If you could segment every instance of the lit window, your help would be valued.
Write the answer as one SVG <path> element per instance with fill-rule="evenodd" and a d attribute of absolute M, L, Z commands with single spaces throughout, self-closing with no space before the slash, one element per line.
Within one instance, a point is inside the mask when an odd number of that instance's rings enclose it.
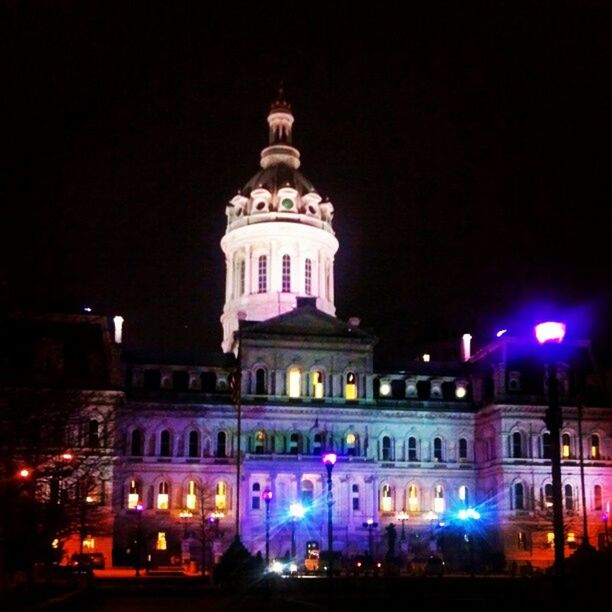
<path fill-rule="evenodd" d="M 562 457 L 565 458 L 569 458 L 571 454 L 570 449 L 570 438 L 569 434 L 563 434 L 562 437 Z"/>
<path fill-rule="evenodd" d="M 282 292 L 287 293 L 291 291 L 291 259 L 289 255 L 285 254 L 282 258 Z"/>
<path fill-rule="evenodd" d="M 353 457 L 356 453 L 356 445 L 357 439 L 355 433 L 349 433 L 346 437 L 346 454 Z"/>
<path fill-rule="evenodd" d="M 158 487 L 157 504 L 157 510 L 168 510 L 169 506 L 169 487 L 166 481 L 160 482 Z"/>
<path fill-rule="evenodd" d="M 445 511 L 444 494 L 442 485 L 436 485 L 434 491 L 434 498 L 433 511 L 437 514 L 441 514 Z"/>
<path fill-rule="evenodd" d="M 600 459 L 600 444 L 598 435 L 595 434 L 591 436 L 591 449 L 590 454 L 592 459 Z"/>
<path fill-rule="evenodd" d="M 548 547 L 553 548 L 554 546 L 554 533 L 552 532 L 547 532 L 547 543 Z"/>
<path fill-rule="evenodd" d="M 345 400 L 357 400 L 357 380 L 356 376 L 354 372 L 349 372 L 346 374 L 345 395 Z"/>
<path fill-rule="evenodd" d="M 577 545 L 576 536 L 574 532 L 569 532 L 567 535 L 567 542 L 569 549 L 573 549 L 577 548 Z"/>
<path fill-rule="evenodd" d="M 215 504 L 215 511 L 225 511 L 227 504 L 227 484 L 222 481 L 218 482 L 216 487 Z"/>
<path fill-rule="evenodd" d="M 413 484 L 408 486 L 408 507 L 410 512 L 418 512 L 419 508 L 418 489 L 416 485 Z"/>
<path fill-rule="evenodd" d="M 594 496 L 594 510 L 602 510 L 602 489 L 601 485 L 595 485 L 593 490 Z"/>
<path fill-rule="evenodd" d="M 381 511 L 385 512 L 389 512 L 393 511 L 393 499 L 392 495 L 393 491 L 390 485 L 386 484 L 382 486 L 381 493 Z"/>
<path fill-rule="evenodd" d="M 255 433 L 254 440 L 254 450 L 255 454 L 264 454 L 265 448 L 265 433 L 260 430 Z"/>
<path fill-rule="evenodd" d="M 264 254 L 258 258 L 258 293 L 265 293 L 267 290 L 267 258 Z"/>
<path fill-rule="evenodd" d="M 134 480 L 131 480 L 128 495 L 128 509 L 135 509 L 139 503 L 140 499 L 138 483 Z"/>
<path fill-rule="evenodd" d="M 289 372 L 289 391 L 288 395 L 292 398 L 299 398 L 301 394 L 301 374 L 300 370 L 296 368 L 292 368 Z"/>
<path fill-rule="evenodd" d="M 459 488 L 459 499 L 465 504 L 463 505 L 468 505 L 468 487 L 465 485 L 461 485 Z"/>
<path fill-rule="evenodd" d="M 359 485 L 357 484 L 352 484 L 352 507 L 353 511 L 359 511 L 360 509 L 360 504 Z"/>
<path fill-rule="evenodd" d="M 188 482 L 186 500 L 186 505 L 187 509 L 191 510 L 195 510 L 197 505 L 196 488 L 196 482 L 192 480 Z"/>
<path fill-rule="evenodd" d="M 95 540 L 91 535 L 87 535 L 83 540 L 82 545 L 84 550 L 91 551 L 95 548 Z"/>
<path fill-rule="evenodd" d="M 306 295 L 312 295 L 312 264 L 310 259 L 305 259 L 305 291 Z"/>
<path fill-rule="evenodd" d="M 514 508 L 517 510 L 524 510 L 524 489 L 522 483 L 516 483 L 514 486 Z"/>
<path fill-rule="evenodd" d="M 167 550 L 167 546 L 166 533 L 164 532 L 158 532 L 157 536 L 156 545 L 156 550 Z"/>
<path fill-rule="evenodd" d="M 257 482 L 252 484 L 252 489 L 251 506 L 252 510 L 259 510 L 261 505 L 261 484 Z"/>
<path fill-rule="evenodd" d="M 311 377 L 312 375 L 312 379 L 313 397 L 316 399 L 322 399 L 324 396 L 324 377 L 322 371 L 313 371 Z"/>

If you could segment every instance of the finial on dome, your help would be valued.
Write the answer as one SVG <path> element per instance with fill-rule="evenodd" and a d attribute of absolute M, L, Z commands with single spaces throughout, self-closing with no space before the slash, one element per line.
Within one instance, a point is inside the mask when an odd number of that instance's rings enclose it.
<path fill-rule="evenodd" d="M 291 112 L 291 105 L 285 100 L 284 84 L 281 79 L 279 86 L 277 98 L 271 105 L 271 112 Z"/>

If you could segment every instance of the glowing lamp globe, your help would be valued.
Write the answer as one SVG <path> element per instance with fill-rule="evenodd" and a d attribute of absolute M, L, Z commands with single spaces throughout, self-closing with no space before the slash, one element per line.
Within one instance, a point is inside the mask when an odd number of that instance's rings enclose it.
<path fill-rule="evenodd" d="M 327 465 L 331 466 L 335 465 L 337 459 L 337 455 L 334 453 L 325 453 L 322 458 L 324 464 Z"/>
<path fill-rule="evenodd" d="M 566 330 L 566 324 L 562 322 L 556 322 L 550 321 L 541 323 L 535 326 L 534 330 L 537 341 L 541 344 L 550 343 L 559 343 L 563 342 Z"/>
<path fill-rule="evenodd" d="M 290 505 L 289 512 L 290 517 L 297 520 L 302 519 L 306 513 L 305 507 L 300 503 L 295 503 Z"/>
<path fill-rule="evenodd" d="M 27 478 L 30 476 L 30 472 L 28 469 L 24 468 L 19 471 L 19 476 L 22 478 Z"/>
<path fill-rule="evenodd" d="M 265 489 L 262 494 L 264 501 L 268 502 L 272 499 L 273 495 L 272 491 L 269 489 Z"/>
<path fill-rule="evenodd" d="M 136 503 L 135 510 L 138 512 L 142 512 L 143 510 L 143 505 L 142 503 L 138 503 L 137 505 Z"/>

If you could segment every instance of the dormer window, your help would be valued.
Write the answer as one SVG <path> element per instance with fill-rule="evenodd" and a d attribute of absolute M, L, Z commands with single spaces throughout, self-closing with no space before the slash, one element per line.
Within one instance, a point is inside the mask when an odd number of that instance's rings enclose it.
<path fill-rule="evenodd" d="M 349 372 L 346 374 L 345 393 L 345 400 L 357 400 L 357 380 L 355 372 Z"/>
<path fill-rule="evenodd" d="M 283 198 L 281 202 L 281 207 L 282 209 L 287 211 L 292 210 L 294 206 L 294 202 L 292 199 L 288 198 Z"/>

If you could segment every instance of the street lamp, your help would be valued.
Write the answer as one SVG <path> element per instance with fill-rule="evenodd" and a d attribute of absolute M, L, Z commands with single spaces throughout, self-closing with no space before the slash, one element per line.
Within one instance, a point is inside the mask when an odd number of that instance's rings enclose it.
<path fill-rule="evenodd" d="M 333 575 L 333 533 L 332 512 L 333 502 L 332 479 L 332 474 L 333 468 L 337 460 L 337 455 L 331 451 L 323 455 L 322 460 L 326 468 L 327 474 L 327 499 L 328 521 L 328 553 L 329 557 L 328 564 L 328 575 L 331 579 Z"/>
<path fill-rule="evenodd" d="M 541 323 L 535 326 L 534 331 L 537 341 L 545 348 L 547 360 L 548 407 L 545 414 L 545 422 L 550 433 L 551 443 L 552 500 L 553 504 L 554 561 L 557 576 L 562 576 L 564 567 L 564 535 L 562 497 L 560 432 L 562 421 L 561 408 L 559 404 L 556 362 L 558 344 L 562 343 L 565 336 L 566 328 L 565 323 L 550 321 Z"/>
<path fill-rule="evenodd" d="M 373 530 L 378 527 L 378 523 L 372 518 L 368 518 L 367 521 L 363 522 L 362 526 L 368 529 L 368 545 L 369 555 L 373 560 Z"/>
<path fill-rule="evenodd" d="M 470 564 L 470 572 L 471 576 L 474 576 L 475 570 L 474 545 L 473 526 L 475 521 L 480 520 L 481 514 L 473 508 L 468 508 L 466 509 L 462 509 L 457 513 L 457 517 L 464 522 L 466 527 L 464 537 L 467 540 L 469 548 Z"/>
<path fill-rule="evenodd" d="M 301 503 L 295 503 L 290 505 L 289 511 L 289 515 L 291 519 L 291 558 L 295 560 L 296 552 L 296 537 L 295 539 L 296 525 L 297 521 L 302 519 L 306 513 L 306 509 L 304 507 Z"/>
<path fill-rule="evenodd" d="M 263 492 L 262 496 L 264 500 L 266 508 L 265 517 L 265 565 L 267 570 L 269 563 L 269 541 L 270 519 L 270 503 L 272 499 L 273 495 L 272 491 L 267 487 Z"/>
<path fill-rule="evenodd" d="M 142 527 L 142 521 L 143 503 L 136 503 L 135 510 L 137 514 L 137 525 L 136 560 L 136 576 L 139 577 L 140 575 L 141 551 Z"/>
<path fill-rule="evenodd" d="M 409 519 L 409 514 L 404 510 L 403 510 L 397 513 L 397 519 L 401 521 L 401 534 L 400 539 L 401 543 L 406 541 L 405 530 L 405 521 Z"/>

